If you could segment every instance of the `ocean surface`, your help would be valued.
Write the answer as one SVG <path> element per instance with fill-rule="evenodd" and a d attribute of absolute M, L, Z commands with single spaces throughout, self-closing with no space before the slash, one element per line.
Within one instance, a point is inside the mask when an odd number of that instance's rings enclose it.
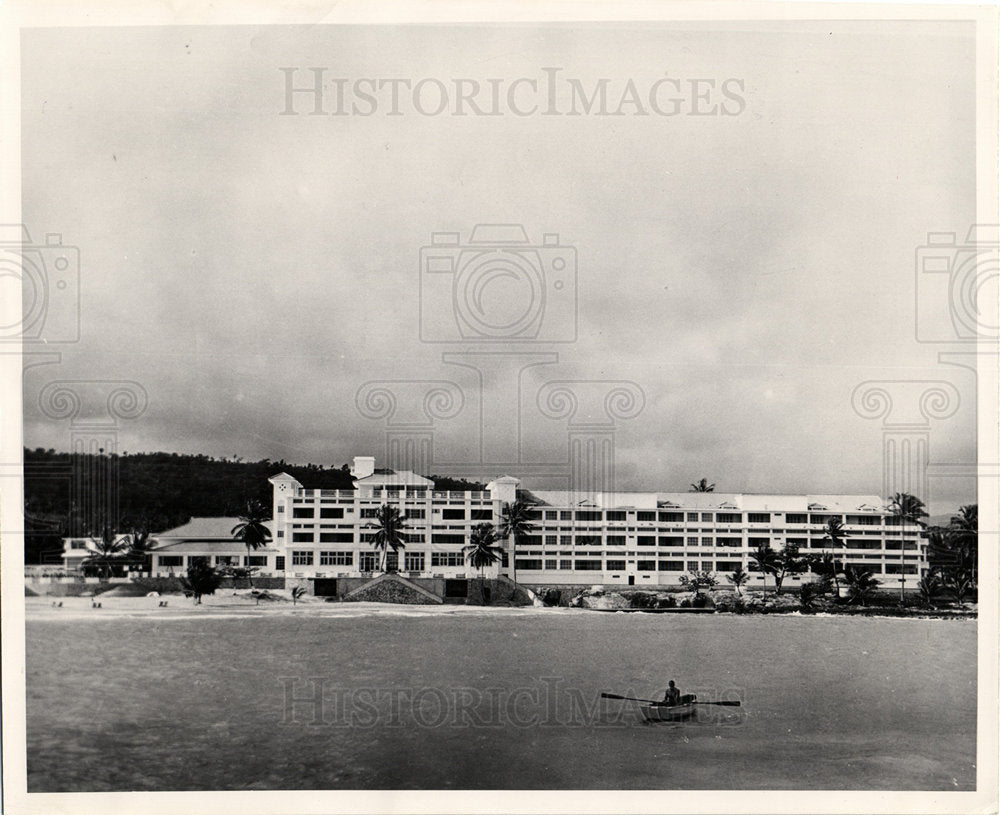
<path fill-rule="evenodd" d="M 976 622 L 776 616 L 762 617 L 619 614 L 537 609 L 445 614 L 406 609 L 395 612 L 359 609 L 339 614 L 263 614 L 30 618 L 27 623 L 27 763 L 29 791 L 253 789 L 787 789 L 971 790 L 975 788 Z M 601 692 L 658 699 L 670 678 L 703 701 L 739 700 L 741 707 L 704 705 L 689 722 L 645 724 L 635 703 L 600 698 Z"/>

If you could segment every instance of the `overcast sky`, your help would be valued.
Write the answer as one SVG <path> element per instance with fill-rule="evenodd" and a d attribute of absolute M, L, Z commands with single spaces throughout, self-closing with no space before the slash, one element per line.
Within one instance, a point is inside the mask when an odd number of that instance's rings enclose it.
<path fill-rule="evenodd" d="M 937 297 L 938 315 L 926 314 L 927 338 L 947 338 L 946 299 L 914 271 L 915 252 L 933 231 L 965 233 L 975 219 L 974 56 L 971 26 L 938 22 L 882 24 L 811 23 L 599 28 L 187 28 L 38 30 L 23 36 L 23 209 L 36 243 L 53 231 L 80 248 L 81 341 L 59 346 L 63 361 L 26 372 L 24 444 L 68 449 L 70 424 L 44 417 L 36 404 L 42 386 L 54 379 L 135 380 L 148 392 L 148 410 L 119 428 L 118 450 L 191 452 L 339 465 L 357 454 L 383 456 L 385 422 L 359 413 L 355 395 L 371 379 L 421 379 L 454 381 L 465 395 L 460 411 L 435 423 L 435 471 L 480 462 L 484 422 L 490 463 L 518 476 L 517 462 L 558 463 L 566 458 L 567 420 L 541 414 L 534 394 L 549 381 L 631 381 L 644 395 L 638 415 L 615 420 L 618 488 L 680 490 L 704 476 L 724 491 L 881 493 L 883 420 L 860 417 L 851 406 L 854 388 L 867 380 L 944 380 L 955 389 L 957 409 L 949 418 L 929 421 L 933 462 L 974 465 L 974 378 L 970 371 L 937 363 L 944 345 L 916 341 L 916 303 Z M 537 251 L 545 293 L 535 342 L 478 342 L 458 334 L 450 277 L 422 272 L 420 251 L 437 231 L 460 232 L 463 246 L 477 223 L 522 223 L 534 247 L 550 232 L 576 253 L 560 290 L 553 289 L 552 249 Z M 472 349 L 553 355 L 524 373 L 517 398 L 514 358 L 499 353 L 482 363 L 484 392 L 473 370 L 447 363 L 441 355 Z M 501 277 L 483 288 L 484 309 L 498 319 L 519 313 L 525 283 Z M 931 511 L 945 513 L 976 498 L 971 477 L 932 480 Z M 325 67 L 324 115 L 312 116 L 312 98 L 297 94 L 287 115 L 285 67 L 298 87 L 313 83 L 309 67 Z M 364 78 L 426 80 L 418 99 L 401 83 L 397 116 L 386 84 L 370 104 L 353 89 Z M 607 78 L 608 115 L 541 115 L 580 108 L 569 79 L 589 94 Z M 488 112 L 496 88 L 500 115 L 456 115 L 455 79 L 478 81 L 477 105 Z M 655 100 L 670 116 L 649 109 L 652 83 L 668 76 Z M 336 116 L 338 78 L 348 115 Z M 442 113 L 434 113 L 442 85 L 450 95 Z M 526 485 L 562 487 L 556 476 Z M 556 98 L 549 100 L 546 78 L 555 75 Z"/>

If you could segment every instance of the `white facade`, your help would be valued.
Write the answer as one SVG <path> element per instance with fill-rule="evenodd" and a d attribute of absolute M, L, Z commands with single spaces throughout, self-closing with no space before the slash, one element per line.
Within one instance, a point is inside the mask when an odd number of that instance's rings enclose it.
<path fill-rule="evenodd" d="M 720 576 L 741 566 L 753 574 L 752 585 L 764 584 L 751 556 L 761 541 L 776 549 L 796 542 L 804 553 L 829 550 L 823 528 L 830 517 L 842 520 L 847 545 L 835 553 L 838 561 L 869 569 L 885 588 L 898 588 L 902 572 L 907 588 L 913 588 L 926 569 L 926 544 L 917 525 L 901 527 L 889 515 L 881 498 L 869 495 L 773 495 L 705 493 L 616 493 L 581 496 L 562 491 L 531 491 L 535 529 L 513 549 L 510 541 L 504 541 L 504 560 L 497 570 L 527 584 L 611 584 L 653 587 L 674 584 L 690 569 L 716 572 Z M 375 471 L 373 458 L 355 459 L 356 474 L 356 490 L 310 490 L 286 473 L 273 477 L 275 548 L 283 553 L 286 577 L 359 577 L 376 569 L 370 521 L 381 504 L 395 505 L 406 519 L 406 546 L 389 565 L 412 577 L 471 577 L 477 573 L 466 562 L 463 550 L 476 523 L 500 524 L 502 505 L 516 499 L 519 480 L 506 476 L 489 483 L 486 490 L 438 491 L 430 480 L 411 472 Z M 807 575 L 786 578 L 786 587 L 812 578 Z"/>

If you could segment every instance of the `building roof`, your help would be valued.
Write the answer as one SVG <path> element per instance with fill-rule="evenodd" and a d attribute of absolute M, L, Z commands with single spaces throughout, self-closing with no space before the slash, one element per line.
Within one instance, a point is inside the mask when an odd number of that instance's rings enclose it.
<path fill-rule="evenodd" d="M 244 555 L 248 554 L 246 546 L 242 542 L 231 539 L 227 541 L 221 540 L 190 540 L 160 541 L 154 551 L 158 554 L 164 553 L 175 554 L 191 554 Z M 280 551 L 270 547 L 263 547 L 248 553 L 263 555 Z"/>
<path fill-rule="evenodd" d="M 530 495 L 546 505 L 557 507 L 574 507 L 660 509 L 724 510 L 743 511 L 813 512 L 853 513 L 882 511 L 885 503 L 876 495 L 802 495 L 746 494 L 706 492 L 658 493 L 633 492 L 591 493 L 558 490 L 532 490 Z"/>
<path fill-rule="evenodd" d="M 239 517 L 193 517 L 189 522 L 181 526 L 152 535 L 157 541 L 184 539 L 213 540 L 233 540 L 233 529 L 242 522 Z M 263 523 L 273 536 L 275 530 L 273 521 L 268 520 Z"/>
<path fill-rule="evenodd" d="M 431 479 L 426 478 L 410 471 L 390 471 L 376 470 L 372 475 L 355 479 L 356 485 L 370 485 L 374 486 L 385 485 L 416 486 L 422 486 L 433 487 L 434 483 Z"/>

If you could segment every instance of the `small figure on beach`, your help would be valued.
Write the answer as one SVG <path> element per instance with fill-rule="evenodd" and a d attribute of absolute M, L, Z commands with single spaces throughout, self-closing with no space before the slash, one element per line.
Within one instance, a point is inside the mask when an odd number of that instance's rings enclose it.
<path fill-rule="evenodd" d="M 676 686 L 674 680 L 670 680 L 668 683 L 668 687 L 665 692 L 663 700 L 661 704 L 668 706 L 673 706 L 679 704 L 681 696 L 679 689 Z"/>

